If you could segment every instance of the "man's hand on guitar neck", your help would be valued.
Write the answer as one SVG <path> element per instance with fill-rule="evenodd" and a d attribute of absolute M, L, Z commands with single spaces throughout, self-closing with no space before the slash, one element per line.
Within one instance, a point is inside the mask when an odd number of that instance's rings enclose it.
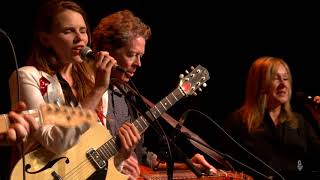
<path fill-rule="evenodd" d="M 119 150 L 118 154 L 123 157 L 123 161 L 124 160 L 130 157 L 130 156 L 134 150 L 139 141 L 140 141 L 141 137 L 138 130 L 137 129 L 134 125 L 128 122 L 126 122 L 120 127 L 118 131 L 121 144 L 120 150 Z"/>
<path fill-rule="evenodd" d="M 13 110 L 9 112 L 8 117 L 10 119 L 10 123 L 9 128 L 7 134 L 1 135 L 0 137 L 2 142 L 6 139 L 10 144 L 21 142 L 27 138 L 29 134 L 38 129 L 39 125 L 33 117 L 29 115 L 25 115 L 19 114 L 21 111 L 26 110 L 26 106 L 24 102 L 19 102 L 13 109 Z"/>
<path fill-rule="evenodd" d="M 141 137 L 136 127 L 132 124 L 128 122 L 126 122 L 120 127 L 118 131 L 121 144 L 120 150 L 119 150 L 118 154 L 115 155 L 115 162 L 114 162 L 116 167 L 122 166 L 123 167 L 119 170 L 124 174 L 129 175 L 129 180 L 134 180 L 138 178 L 140 174 L 140 170 L 138 165 L 138 161 L 131 155 L 139 141 L 140 141 Z"/>

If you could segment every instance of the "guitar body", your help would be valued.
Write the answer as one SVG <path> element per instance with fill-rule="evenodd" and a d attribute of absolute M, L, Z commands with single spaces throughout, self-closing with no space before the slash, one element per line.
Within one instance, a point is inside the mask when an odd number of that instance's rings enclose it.
<path fill-rule="evenodd" d="M 90 148 L 97 149 L 112 137 L 108 130 L 99 124 L 95 123 L 80 137 L 80 142 L 70 149 L 64 153 L 57 155 L 43 148 L 40 148 L 25 155 L 25 165 L 31 165 L 29 169 L 25 168 L 25 175 L 26 179 L 31 180 L 36 179 L 47 180 L 51 180 L 56 179 L 55 174 L 63 179 L 86 179 L 92 175 L 96 171 L 95 167 L 86 156 L 87 152 Z M 113 158 L 112 156 L 108 161 L 107 165 L 108 169 L 107 173 L 106 180 L 124 180 L 129 177 L 119 172 L 114 165 Z M 23 179 L 23 162 L 21 158 L 12 171 L 10 179 L 13 180 L 19 180 Z"/>
<path fill-rule="evenodd" d="M 104 167 L 104 162 L 100 160 L 103 159 L 108 160 L 106 167 L 108 168 L 106 180 L 121 180 L 128 179 L 128 176 L 124 175 L 117 171 L 114 165 L 113 158 L 117 152 L 118 148 L 115 142 L 116 137 L 112 137 L 108 131 L 96 122 L 91 125 L 91 128 L 82 135 L 78 144 L 64 153 L 57 155 L 42 148 L 36 150 L 30 153 L 25 156 L 25 174 L 23 171 L 23 162 L 21 159 L 14 168 L 11 174 L 11 180 L 19 180 L 24 179 L 23 177 L 24 173 L 27 179 L 56 180 L 65 179 L 86 179 L 92 175 L 97 170 L 96 166 Z M 205 83 L 209 78 L 208 71 L 200 65 L 195 68 L 191 68 L 192 72 L 181 78 L 180 82 L 178 87 L 148 111 L 145 113 L 151 120 L 155 120 L 157 118 L 164 112 L 172 106 L 183 97 L 190 95 L 196 95 L 196 90 L 201 88 L 200 86 L 206 87 Z M 141 134 L 148 128 L 149 123 L 142 115 L 132 123 Z M 52 108 L 47 108 L 46 112 L 53 114 L 51 120 L 53 123 L 57 119 L 56 112 L 64 112 L 64 110 L 60 110 L 58 111 Z M 89 112 L 85 116 L 83 112 L 79 112 L 79 116 L 74 119 L 91 117 L 92 120 L 95 116 L 89 114 L 93 112 Z M 74 111 L 70 110 L 71 114 L 66 118 L 68 123 L 71 117 L 73 117 Z M 86 157 L 90 151 L 90 158 Z M 94 164 L 91 162 L 99 162 Z M 74 122 L 69 125 L 72 126 Z"/>

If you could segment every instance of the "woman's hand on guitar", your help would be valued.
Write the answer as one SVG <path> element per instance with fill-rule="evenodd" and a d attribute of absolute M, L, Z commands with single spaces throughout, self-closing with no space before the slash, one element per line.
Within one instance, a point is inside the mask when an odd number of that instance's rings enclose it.
<path fill-rule="evenodd" d="M 140 170 L 139 165 L 137 159 L 136 159 L 131 155 L 129 158 L 123 161 L 122 168 L 121 172 L 124 174 L 129 175 L 129 180 L 135 180 L 139 177 L 140 173 Z"/>
<path fill-rule="evenodd" d="M 129 158 L 129 157 L 134 150 L 138 142 L 140 141 L 141 137 L 136 127 L 132 124 L 128 122 L 126 122 L 120 127 L 118 131 L 121 144 L 121 147 L 119 151 L 119 155 L 123 157 L 125 159 Z"/>
<path fill-rule="evenodd" d="M 26 107 L 25 103 L 21 102 L 19 102 L 8 115 L 8 117 L 11 121 L 10 126 L 7 133 L 7 139 L 9 143 L 21 142 L 21 141 L 25 140 L 28 136 L 30 134 L 39 128 L 39 126 L 40 126 L 32 116 L 19 114 L 22 111 L 26 109 Z"/>
<path fill-rule="evenodd" d="M 198 153 L 194 155 L 191 159 L 191 160 L 196 167 L 201 170 L 205 170 L 210 175 L 217 173 L 217 169 L 213 167 L 210 163 L 207 162 L 203 155 L 202 155 Z"/>

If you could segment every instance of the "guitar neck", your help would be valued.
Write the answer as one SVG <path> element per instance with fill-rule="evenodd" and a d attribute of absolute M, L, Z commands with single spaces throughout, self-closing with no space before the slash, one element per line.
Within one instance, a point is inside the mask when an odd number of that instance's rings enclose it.
<path fill-rule="evenodd" d="M 150 120 L 151 119 L 152 121 L 156 120 L 159 116 L 170 108 L 183 97 L 184 97 L 184 93 L 179 87 L 169 94 L 169 95 L 164 98 L 148 111 L 147 110 L 146 114 Z M 115 155 L 118 151 L 120 147 L 116 136 L 114 136 L 108 141 L 96 150 L 98 151 L 100 155 L 104 156 L 105 159 L 108 159 Z M 143 134 L 149 126 L 149 122 L 142 115 L 133 122 L 133 124 L 138 130 L 140 134 Z"/>
<path fill-rule="evenodd" d="M 0 134 L 5 133 L 7 133 L 8 129 L 9 129 L 10 125 L 12 122 L 10 122 L 10 118 L 9 120 L 8 114 L 1 114 L 0 117 Z M 40 122 L 40 114 L 38 110 L 27 110 L 25 111 L 24 111 L 20 114 L 27 114 L 33 116 L 36 120 Z"/>
<path fill-rule="evenodd" d="M 154 121 L 170 108 L 184 96 L 183 92 L 179 89 L 181 88 L 177 88 L 167 96 L 164 98 L 148 111 L 147 110 L 146 114 L 150 120 Z M 134 125 L 138 130 L 140 134 L 144 133 L 145 131 L 149 126 L 149 121 L 142 116 L 141 116 L 133 122 Z"/>
<path fill-rule="evenodd" d="M 200 65 L 195 68 L 190 68 L 193 70 L 184 77 L 182 74 L 180 82 L 178 87 L 148 111 L 145 113 L 151 121 L 155 121 L 159 116 L 170 108 L 184 96 L 192 95 L 196 95 L 195 91 L 198 89 L 201 91 L 200 86 L 206 87 L 205 82 L 209 79 L 209 75 L 207 70 Z M 119 148 L 120 143 L 116 136 L 114 136 L 107 142 L 97 149 L 97 151 L 105 160 L 109 159 L 116 154 Z M 133 124 L 138 130 L 140 134 L 144 133 L 149 126 L 149 122 L 145 117 L 141 116 L 135 120 Z"/>

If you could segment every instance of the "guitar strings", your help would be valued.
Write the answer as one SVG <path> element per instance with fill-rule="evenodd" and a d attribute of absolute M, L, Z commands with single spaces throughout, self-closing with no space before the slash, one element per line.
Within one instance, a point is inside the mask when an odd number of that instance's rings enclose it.
<path fill-rule="evenodd" d="M 91 163 L 85 159 L 85 160 L 81 162 L 78 166 L 74 168 L 70 171 L 66 173 L 66 175 L 62 178 L 65 179 L 78 179 L 78 177 L 84 177 L 82 176 L 78 176 L 82 173 L 84 173 L 88 172 L 87 174 L 91 175 L 90 174 L 90 167 L 92 167 Z M 87 171 L 85 170 L 88 169 Z"/>

